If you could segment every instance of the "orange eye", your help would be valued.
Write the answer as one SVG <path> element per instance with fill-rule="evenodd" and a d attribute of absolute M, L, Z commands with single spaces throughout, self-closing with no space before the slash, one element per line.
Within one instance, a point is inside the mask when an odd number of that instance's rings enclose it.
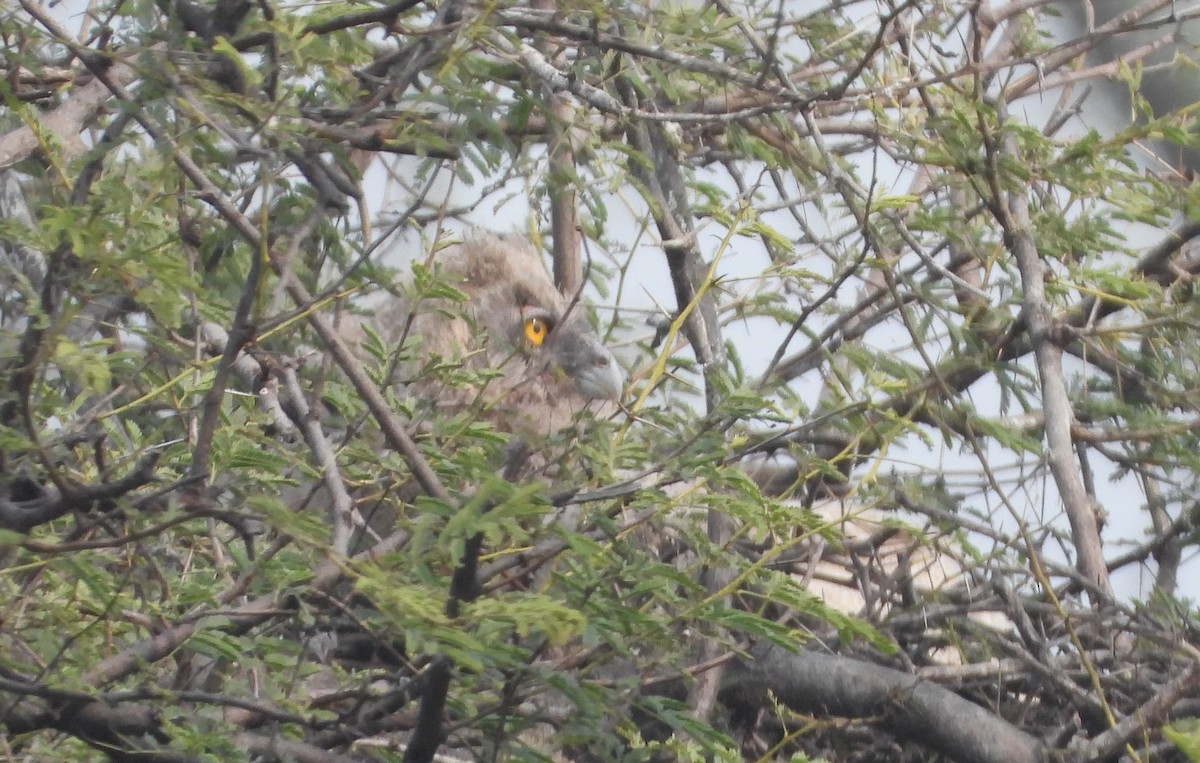
<path fill-rule="evenodd" d="M 526 319 L 524 325 L 524 333 L 527 340 L 535 347 L 540 347 L 545 340 L 549 332 L 550 328 L 549 322 L 545 319 L 540 317 L 533 317 Z"/>

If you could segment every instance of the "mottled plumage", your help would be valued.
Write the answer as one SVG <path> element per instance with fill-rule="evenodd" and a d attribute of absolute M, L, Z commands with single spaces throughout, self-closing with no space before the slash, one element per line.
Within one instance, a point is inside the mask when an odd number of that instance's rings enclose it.
<path fill-rule="evenodd" d="M 459 243 L 435 254 L 437 276 L 468 296 L 464 303 L 425 299 L 415 306 L 396 300 L 377 309 L 372 322 L 383 338 L 392 345 L 402 340 L 410 314 L 415 314 L 408 330 L 408 339 L 421 338 L 417 357 L 399 370 L 397 379 L 441 409 L 455 409 L 479 398 L 490 410 L 489 418 L 501 429 L 527 434 L 548 434 L 565 427 L 576 413 L 593 402 L 618 400 L 624 377 L 615 360 L 588 323 L 583 306 L 564 298 L 552 284 L 539 253 L 522 237 L 474 231 Z M 482 389 L 447 390 L 433 380 L 418 378 L 418 370 L 432 357 L 462 362 L 468 368 L 501 372 Z"/>

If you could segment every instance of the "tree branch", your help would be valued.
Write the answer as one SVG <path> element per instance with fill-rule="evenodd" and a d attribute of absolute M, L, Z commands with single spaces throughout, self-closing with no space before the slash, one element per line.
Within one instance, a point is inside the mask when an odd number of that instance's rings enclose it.
<path fill-rule="evenodd" d="M 975 704 L 942 687 L 898 671 L 849 658 L 812 652 L 789 653 L 774 646 L 764 648 L 750 661 L 730 668 L 722 695 L 726 700 L 757 708 L 765 707 L 774 699 L 797 712 L 855 718 L 877 718 L 880 725 L 900 738 L 912 740 L 962 763 L 1043 763 L 1045 752 L 1040 742 Z"/>
<path fill-rule="evenodd" d="M 1112 596 L 1112 588 L 1105 563 L 1097 519 L 1103 512 L 1096 499 L 1087 492 L 1075 454 L 1071 430 L 1077 423 L 1063 373 L 1062 327 L 1053 317 L 1045 295 L 1045 270 L 1035 243 L 1027 191 L 1008 191 L 1005 202 L 997 196 L 994 206 L 1006 205 L 998 217 L 1009 250 L 1017 262 L 1022 281 L 1022 316 L 1034 354 L 1041 383 L 1049 464 L 1070 523 L 1080 573 L 1105 596 Z M 1004 128 L 1005 120 L 1001 109 L 1001 143 L 994 145 L 984 126 L 985 143 L 992 158 L 990 164 L 992 187 L 999 194 L 1001 183 L 997 162 L 1002 158 L 1015 162 L 1021 161 L 1013 135 Z"/>

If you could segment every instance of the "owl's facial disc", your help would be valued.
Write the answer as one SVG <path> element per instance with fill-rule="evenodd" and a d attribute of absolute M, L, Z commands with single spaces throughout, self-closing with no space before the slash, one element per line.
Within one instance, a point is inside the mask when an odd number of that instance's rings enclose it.
<path fill-rule="evenodd" d="M 578 393 L 584 398 L 602 400 L 619 400 L 623 388 L 624 376 L 614 357 L 580 316 L 569 316 L 560 326 L 546 310 L 527 305 L 521 309 L 524 339 L 528 347 L 541 355 L 543 359 L 556 366 L 572 381 Z"/>

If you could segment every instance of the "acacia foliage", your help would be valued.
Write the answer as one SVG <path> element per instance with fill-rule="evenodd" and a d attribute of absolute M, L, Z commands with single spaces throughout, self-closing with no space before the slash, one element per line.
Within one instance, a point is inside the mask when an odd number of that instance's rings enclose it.
<path fill-rule="evenodd" d="M 18 760 L 431 760 L 436 753 L 485 760 L 1022 760 L 1183 759 L 1194 752 L 1198 653 L 1182 562 L 1193 554 L 1196 468 L 1195 205 L 1190 171 L 1172 159 L 1195 142 L 1191 104 L 1152 108 L 1140 86 L 1182 20 L 1153 0 L 1063 39 L 1047 35 L 1049 3 L 437 3 L 103 2 L 72 10 L 19 0 L 0 15 L 4 68 L 0 451 L 4 663 L 0 671 L 5 755 Z M 408 296 L 452 297 L 425 268 L 400 273 L 389 250 L 489 214 L 527 194 L 529 230 L 543 230 L 564 290 L 590 280 L 604 308 L 596 315 L 630 372 L 625 412 L 520 451 L 482 415 L 437 416 L 381 379 L 409 350 L 371 343 L 349 354 L 337 324 L 364 290 L 407 283 Z M 1127 88 L 1137 120 L 1103 132 L 1079 117 L 1093 83 Z M 673 290 L 647 325 L 631 280 L 644 263 L 664 263 Z M 869 519 L 866 534 L 816 512 L 833 497 Z M 829 579 L 862 597 L 848 613 L 822 603 Z M 1116 60 L 1108 42 L 1132 28 L 1151 37 Z M 448 384 L 479 382 L 441 366 Z"/>

